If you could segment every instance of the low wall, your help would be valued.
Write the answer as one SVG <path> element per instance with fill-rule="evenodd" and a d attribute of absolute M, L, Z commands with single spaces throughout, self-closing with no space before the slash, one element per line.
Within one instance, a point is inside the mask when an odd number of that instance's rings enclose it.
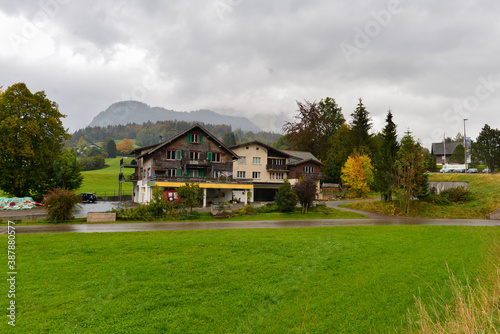
<path fill-rule="evenodd" d="M 489 215 L 489 219 L 500 220 L 500 209 L 497 209 L 497 210 L 493 212 Z"/>
<path fill-rule="evenodd" d="M 120 199 L 120 197 L 118 196 L 100 196 L 96 198 L 99 200 L 97 201 L 119 201 Z M 121 201 L 130 201 L 132 200 L 132 196 L 130 195 L 124 195 L 121 197 Z"/>
<path fill-rule="evenodd" d="M 462 187 L 467 190 L 468 190 L 468 182 L 464 182 L 442 181 L 428 181 L 429 191 L 432 193 L 440 194 L 443 191 L 455 188 Z"/>
<path fill-rule="evenodd" d="M 87 222 L 111 222 L 116 221 L 116 213 L 114 212 L 110 213 L 96 212 L 89 212 L 87 215 Z"/>

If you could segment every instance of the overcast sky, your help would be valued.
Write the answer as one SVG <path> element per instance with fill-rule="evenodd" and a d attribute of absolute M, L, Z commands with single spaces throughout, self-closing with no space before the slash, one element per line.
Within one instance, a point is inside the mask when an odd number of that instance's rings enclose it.
<path fill-rule="evenodd" d="M 452 137 L 463 130 L 463 119 L 467 118 L 467 135 L 475 139 L 484 125 L 500 128 L 500 19 L 500 4 L 499 0 L 467 1 L 436 0 L 368 1 L 282 0 L 105 1 L 48 0 L 24 1 L 0 0 L 0 86 L 7 87 L 17 82 L 25 82 L 32 92 L 44 90 L 49 98 L 58 103 L 61 111 L 68 116 L 63 122 L 72 132 L 89 124 L 93 117 L 113 103 L 122 100 L 138 100 L 151 105 L 182 111 L 206 109 L 250 117 L 262 126 L 280 128 L 284 120 L 296 114 L 296 100 L 318 101 L 328 96 L 336 99 L 348 121 L 360 96 L 373 119 L 375 132 L 382 130 L 387 110 L 392 109 L 400 136 L 408 129 L 428 147 L 430 142 L 441 140 L 443 133 Z"/>

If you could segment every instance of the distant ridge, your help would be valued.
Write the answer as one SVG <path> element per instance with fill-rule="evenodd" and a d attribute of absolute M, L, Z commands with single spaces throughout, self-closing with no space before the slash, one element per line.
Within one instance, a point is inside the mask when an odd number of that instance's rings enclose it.
<path fill-rule="evenodd" d="M 105 127 L 109 125 L 125 125 L 129 123 L 134 123 L 141 124 L 149 121 L 153 122 L 171 120 L 194 122 L 202 122 L 208 124 L 221 124 L 230 125 L 233 130 L 239 128 L 244 131 L 258 132 L 262 130 L 247 118 L 243 117 L 222 115 L 210 110 L 200 110 L 188 112 L 182 112 L 170 110 L 160 107 L 151 107 L 144 103 L 136 101 L 124 101 L 114 103 L 105 110 L 101 112 L 93 119 L 89 125 L 90 127 L 99 126 Z"/>

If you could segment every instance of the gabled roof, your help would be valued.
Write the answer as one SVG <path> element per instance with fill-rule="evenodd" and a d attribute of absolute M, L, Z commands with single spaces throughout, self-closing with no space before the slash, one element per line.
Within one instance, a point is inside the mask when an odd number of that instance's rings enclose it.
<path fill-rule="evenodd" d="M 301 160 L 313 160 L 317 162 L 321 163 L 321 161 L 315 157 L 312 153 L 304 151 L 298 151 L 282 150 L 282 152 L 284 152 L 292 157 L 294 157 Z"/>
<path fill-rule="evenodd" d="M 130 154 L 138 154 L 146 149 L 148 151 L 137 157 L 140 158 L 149 155 L 169 144 L 193 130 L 197 129 L 205 135 L 206 137 L 211 139 L 217 143 L 217 144 L 231 155 L 233 156 L 233 159 L 237 159 L 240 157 L 234 153 L 231 149 L 226 146 L 219 140 L 203 127 L 197 123 L 189 128 L 166 140 L 160 143 L 141 147 L 137 148 L 130 152 Z"/>
<path fill-rule="evenodd" d="M 448 155 L 452 155 L 458 145 L 462 145 L 459 143 L 445 143 L 447 144 L 441 143 L 432 143 L 431 151 L 431 155 L 437 156 Z M 444 152 L 444 147 L 446 146 L 446 154 Z"/>
<path fill-rule="evenodd" d="M 251 145 L 258 145 L 264 147 L 268 150 L 268 156 L 270 151 L 274 156 L 281 156 L 287 158 L 291 156 L 287 153 L 281 150 L 279 150 L 271 146 L 256 140 L 248 142 L 247 142 L 229 147 L 232 149 L 234 149 Z"/>

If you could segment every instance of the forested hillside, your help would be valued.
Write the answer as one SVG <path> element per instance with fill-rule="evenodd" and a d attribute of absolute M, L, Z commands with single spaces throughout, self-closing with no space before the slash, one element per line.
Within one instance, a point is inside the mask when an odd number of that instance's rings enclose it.
<path fill-rule="evenodd" d="M 105 137 L 110 137 L 115 140 L 132 139 L 136 139 L 136 144 L 140 146 L 158 142 L 161 135 L 164 140 L 174 136 L 180 132 L 185 130 L 194 124 L 194 122 L 178 121 L 160 121 L 155 123 L 149 122 L 141 124 L 134 123 L 125 125 L 87 127 L 76 131 L 69 142 L 72 147 L 76 146 L 82 136 L 88 143 L 98 143 L 104 141 Z M 272 144 L 277 142 L 281 135 L 275 133 L 262 131 L 257 133 L 237 129 L 233 131 L 230 125 L 216 125 L 199 123 L 215 136 L 219 139 L 223 141 L 226 136 L 233 132 L 235 141 L 238 143 L 255 140 L 258 140 L 268 144 Z"/>

